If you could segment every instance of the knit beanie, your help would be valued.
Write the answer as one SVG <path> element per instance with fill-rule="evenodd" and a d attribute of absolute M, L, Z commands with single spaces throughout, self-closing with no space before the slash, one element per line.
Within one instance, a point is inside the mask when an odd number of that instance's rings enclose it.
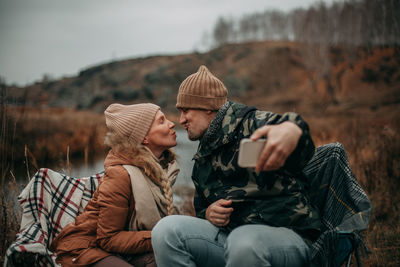
<path fill-rule="evenodd" d="M 144 103 L 142 104 L 127 105 L 117 104 L 111 104 L 104 112 L 106 120 L 106 124 L 108 129 L 114 131 L 118 134 L 129 138 L 138 143 L 141 143 L 144 139 L 151 126 L 156 114 L 160 107 L 154 104 L 148 103 Z"/>
<path fill-rule="evenodd" d="M 176 108 L 197 108 L 209 110 L 218 110 L 227 100 L 227 90 L 223 83 L 216 77 L 202 64 L 196 73 L 192 74 L 185 79 L 180 85 L 178 94 Z"/>

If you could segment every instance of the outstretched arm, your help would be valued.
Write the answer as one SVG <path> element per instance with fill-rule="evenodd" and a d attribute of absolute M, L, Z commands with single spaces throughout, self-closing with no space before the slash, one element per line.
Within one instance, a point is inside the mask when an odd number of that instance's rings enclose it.
<path fill-rule="evenodd" d="M 254 141 L 265 136 L 267 141 L 258 161 L 256 167 L 256 172 L 265 171 L 271 171 L 276 170 L 284 166 L 293 171 L 301 170 L 312 156 L 315 148 L 309 130 L 307 123 L 302 119 L 300 115 L 291 112 L 280 115 L 266 112 L 264 113 L 261 112 L 256 124 L 260 126 L 253 133 L 250 138 Z"/>

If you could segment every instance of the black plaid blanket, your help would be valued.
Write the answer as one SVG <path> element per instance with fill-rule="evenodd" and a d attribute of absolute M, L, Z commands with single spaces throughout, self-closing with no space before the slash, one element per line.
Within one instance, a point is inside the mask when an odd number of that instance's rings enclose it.
<path fill-rule="evenodd" d="M 367 228 L 369 220 L 371 216 L 372 208 L 370 201 L 365 193 L 355 178 L 350 168 L 346 152 L 340 143 L 332 143 L 317 148 L 314 157 L 310 161 L 304 170 L 311 183 L 311 200 L 317 207 L 320 211 L 320 215 L 325 228 L 323 232 L 316 242 L 312 246 L 312 257 L 313 261 L 316 266 L 334 266 L 336 250 L 341 233 L 350 233 L 355 237 L 355 242 L 366 248 L 364 240 L 360 232 Z"/>
<path fill-rule="evenodd" d="M 62 228 L 74 221 L 76 216 L 81 213 L 91 198 L 103 174 L 103 173 L 96 174 L 89 177 L 79 178 L 75 178 L 44 168 L 42 168 L 34 175 L 28 184 L 21 193 L 18 198 L 23 211 L 20 230 L 16 239 L 7 250 L 5 259 L 4 266 L 16 266 L 15 255 L 28 252 L 36 256 L 35 262 L 45 266 L 60 266 L 55 263 L 55 254 L 48 249 L 52 241 Z"/>

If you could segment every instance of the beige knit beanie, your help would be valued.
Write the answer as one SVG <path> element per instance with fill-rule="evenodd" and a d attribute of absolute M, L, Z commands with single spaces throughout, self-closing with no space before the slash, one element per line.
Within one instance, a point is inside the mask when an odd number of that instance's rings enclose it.
<path fill-rule="evenodd" d="M 197 72 L 187 77 L 180 85 L 178 94 L 176 108 L 197 108 L 209 110 L 218 110 L 227 100 L 227 90 L 223 83 L 216 77 L 203 65 L 201 65 Z"/>
<path fill-rule="evenodd" d="M 147 103 L 142 104 L 127 105 L 117 104 L 111 104 L 104 112 L 106 120 L 107 129 L 117 132 L 119 135 L 128 137 L 138 143 L 142 142 L 150 128 L 157 112 L 161 108 L 155 104 Z"/>

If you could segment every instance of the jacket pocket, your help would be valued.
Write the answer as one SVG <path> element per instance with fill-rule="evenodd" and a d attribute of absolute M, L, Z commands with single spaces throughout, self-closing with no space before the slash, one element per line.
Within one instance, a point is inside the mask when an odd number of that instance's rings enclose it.
<path fill-rule="evenodd" d="M 86 238 L 79 238 L 75 237 L 68 240 L 62 241 L 61 239 L 59 242 L 56 251 L 57 249 L 57 254 L 64 253 L 72 252 L 76 252 L 82 249 L 86 249 L 89 248 L 90 242 L 90 240 Z"/>

